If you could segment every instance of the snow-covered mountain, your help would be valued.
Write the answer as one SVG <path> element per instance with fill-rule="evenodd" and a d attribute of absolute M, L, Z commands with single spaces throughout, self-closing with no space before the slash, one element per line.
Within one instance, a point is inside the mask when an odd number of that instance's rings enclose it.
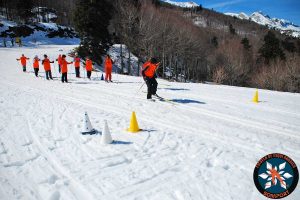
<path fill-rule="evenodd" d="M 260 11 L 259 12 L 255 12 L 253 13 L 249 16 L 246 14 L 242 12 L 238 14 L 236 13 L 224 13 L 227 15 L 233 16 L 241 19 L 250 20 L 254 22 L 259 24 L 268 26 L 270 28 L 274 28 L 278 30 L 282 33 L 293 36 L 294 37 L 300 37 L 300 27 L 289 21 L 283 19 L 273 18 L 272 18 L 268 15 L 266 15 Z"/>
<path fill-rule="evenodd" d="M 178 2 L 170 0 L 164 0 L 162 1 L 176 6 L 188 8 L 200 6 L 198 4 L 192 1 L 186 2 Z"/>

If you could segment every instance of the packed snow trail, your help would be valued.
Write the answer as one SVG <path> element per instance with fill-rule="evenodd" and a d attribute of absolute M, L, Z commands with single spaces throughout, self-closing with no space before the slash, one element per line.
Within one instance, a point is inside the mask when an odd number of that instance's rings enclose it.
<path fill-rule="evenodd" d="M 100 82 L 101 72 L 93 72 L 91 81 L 83 78 L 76 79 L 73 65 L 69 65 L 69 84 L 64 84 L 60 81 L 56 63 L 51 67 L 55 81 L 47 81 L 44 77 L 43 66 L 40 66 L 40 77 L 36 78 L 32 72 L 32 61 L 33 56 L 47 54 L 52 61 L 61 53 L 66 53 L 76 46 L 42 46 L 38 48 L 0 48 L 0 55 L 0 167 L 0 199 L 177 199 L 237 199 L 265 199 L 255 187 L 252 176 L 255 165 L 260 158 L 270 153 L 283 153 L 292 158 L 300 168 L 300 95 L 296 94 L 259 90 L 260 103 L 255 104 L 251 102 L 255 89 L 205 84 L 179 83 L 169 82 L 158 79 L 158 94 L 173 103 L 160 101 L 152 102 L 146 100 L 146 85 L 137 93 L 143 82 L 141 77 L 132 77 L 113 74 L 114 83 Z M 80 135 L 85 111 L 87 111 L 95 129 L 101 131 L 106 118 L 114 141 L 112 145 L 100 145 L 100 135 Z M 132 111 L 136 111 L 139 126 L 146 131 L 135 134 L 126 132 Z M 23 74 L 21 64 L 15 60 L 23 53 L 31 59 L 26 69 L 31 72 Z M 285 199 L 300 199 L 299 183 L 294 192 Z"/>

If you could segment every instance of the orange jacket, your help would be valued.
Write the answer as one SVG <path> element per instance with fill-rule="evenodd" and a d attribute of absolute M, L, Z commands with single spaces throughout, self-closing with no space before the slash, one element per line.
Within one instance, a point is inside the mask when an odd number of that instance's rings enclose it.
<path fill-rule="evenodd" d="M 60 54 L 59 57 L 55 60 L 57 60 L 59 65 L 63 64 L 62 63 L 62 56 Z"/>
<path fill-rule="evenodd" d="M 67 66 L 68 64 L 72 64 L 72 62 L 68 62 L 64 59 L 62 57 L 61 64 L 61 72 L 63 73 L 67 73 L 68 71 L 68 67 Z"/>
<path fill-rule="evenodd" d="M 18 59 L 16 59 L 21 61 L 21 65 L 24 66 L 26 66 L 26 60 L 30 59 L 24 56 L 22 56 Z"/>
<path fill-rule="evenodd" d="M 154 77 L 156 70 L 158 66 L 158 64 L 153 64 L 150 62 L 148 63 L 146 62 L 143 66 L 144 67 L 143 72 L 143 73 L 146 77 L 150 78 Z M 148 64 L 146 65 L 145 65 L 146 63 Z"/>
<path fill-rule="evenodd" d="M 51 61 L 47 58 L 45 58 L 42 62 L 44 66 L 45 71 L 47 71 L 51 70 L 51 65 L 49 64 L 54 62 L 49 62 Z"/>
<path fill-rule="evenodd" d="M 86 71 L 92 71 L 93 67 L 92 62 L 90 59 L 87 59 L 86 62 Z"/>
<path fill-rule="evenodd" d="M 75 57 L 74 62 L 75 60 L 74 64 L 75 68 L 81 67 L 80 66 L 80 58 L 79 57 Z"/>
<path fill-rule="evenodd" d="M 113 63 L 112 59 L 111 59 L 107 57 L 105 60 L 105 70 L 111 70 L 112 69 Z"/>
<path fill-rule="evenodd" d="M 36 58 L 34 58 L 33 65 L 33 67 L 38 69 L 39 67 L 39 63 L 40 59 Z"/>

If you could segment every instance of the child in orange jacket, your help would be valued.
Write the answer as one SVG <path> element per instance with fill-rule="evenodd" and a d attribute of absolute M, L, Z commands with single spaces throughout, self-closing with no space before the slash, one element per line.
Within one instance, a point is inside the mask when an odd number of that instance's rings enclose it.
<path fill-rule="evenodd" d="M 49 76 L 53 81 L 51 70 L 51 66 L 50 63 L 54 63 L 54 61 L 51 61 L 49 60 L 47 55 L 45 53 L 44 58 L 42 61 L 42 63 L 44 66 L 46 77 L 47 80 L 49 80 Z"/>
<path fill-rule="evenodd" d="M 105 81 L 108 82 L 108 81 L 112 82 L 112 74 L 111 76 L 113 66 L 113 62 L 109 55 L 107 54 L 104 64 L 105 68 Z"/>
<path fill-rule="evenodd" d="M 66 59 L 66 55 L 62 55 L 61 66 L 61 71 L 62 75 L 61 80 L 64 84 L 64 82 L 68 83 L 67 76 L 68 69 L 67 65 L 69 64 L 73 64 L 73 62 L 67 62 Z"/>
<path fill-rule="evenodd" d="M 92 61 L 88 56 L 86 60 L 86 64 L 87 78 L 90 79 L 91 79 L 92 69 L 93 71 L 93 65 Z"/>
<path fill-rule="evenodd" d="M 79 78 L 80 78 L 80 62 L 81 60 L 77 53 L 75 55 L 74 62 L 76 77 Z"/>
<path fill-rule="evenodd" d="M 33 66 L 36 78 L 37 76 L 38 78 L 39 66 L 39 62 L 40 60 L 37 55 L 36 55 L 33 60 Z"/>
<path fill-rule="evenodd" d="M 62 57 L 60 53 L 58 57 L 56 60 L 58 63 L 58 68 L 60 74 L 61 72 L 61 67 Z"/>
<path fill-rule="evenodd" d="M 21 64 L 23 68 L 23 72 L 26 72 L 26 64 L 27 62 L 26 61 L 30 59 L 26 57 L 25 57 L 23 53 L 22 56 L 18 59 L 15 60 L 20 61 L 21 61 Z"/>

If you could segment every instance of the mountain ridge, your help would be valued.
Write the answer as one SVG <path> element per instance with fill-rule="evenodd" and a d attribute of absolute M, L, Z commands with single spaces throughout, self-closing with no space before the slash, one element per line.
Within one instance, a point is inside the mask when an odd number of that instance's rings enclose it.
<path fill-rule="evenodd" d="M 223 13 L 226 15 L 239 18 L 239 19 L 248 20 L 252 21 L 258 24 L 266 26 L 271 29 L 272 28 L 273 28 L 280 31 L 282 34 L 286 34 L 295 37 L 300 37 L 300 26 L 297 25 L 287 20 L 283 19 L 276 18 L 272 18 L 268 15 L 265 14 L 261 11 L 256 11 L 258 12 L 253 12 L 252 14 L 248 16 L 248 15 L 242 12 L 238 14 L 239 13 Z"/>
<path fill-rule="evenodd" d="M 186 8 L 190 8 L 199 6 L 200 5 L 192 1 L 181 2 L 177 2 L 170 0 L 162 0 L 163 2 L 168 3 L 175 6 Z"/>

